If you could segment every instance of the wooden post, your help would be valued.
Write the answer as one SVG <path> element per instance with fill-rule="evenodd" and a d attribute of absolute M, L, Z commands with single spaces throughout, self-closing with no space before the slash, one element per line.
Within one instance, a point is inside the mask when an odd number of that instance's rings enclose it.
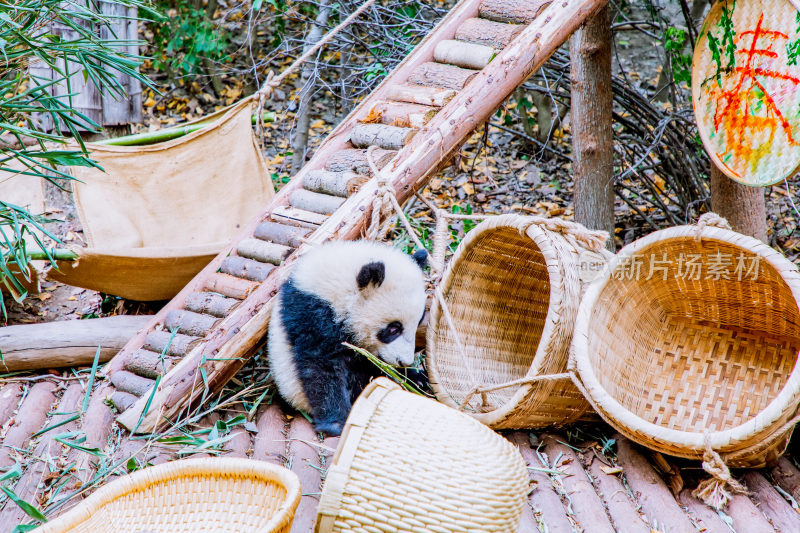
<path fill-rule="evenodd" d="M 609 7 L 605 6 L 584 24 L 570 39 L 571 75 L 571 119 L 573 156 L 575 220 L 591 229 L 605 230 L 614 236 L 613 146 L 611 72 L 611 36 Z M 614 250 L 614 238 L 607 240 L 607 247 Z"/>
<path fill-rule="evenodd" d="M 733 230 L 743 234 L 752 236 L 766 243 L 766 210 L 764 189 L 759 187 L 750 187 L 738 183 L 728 177 L 711 162 L 710 167 L 710 179 L 711 201 L 713 211 L 728 220 Z M 712 8 L 715 2 L 711 0 Z"/>
<path fill-rule="evenodd" d="M 710 171 L 711 201 L 714 212 L 727 219 L 733 230 L 746 235 L 752 236 L 766 243 L 766 211 L 764 189 L 760 187 L 751 187 L 740 184 L 729 178 L 716 167 L 712 161 Z"/>

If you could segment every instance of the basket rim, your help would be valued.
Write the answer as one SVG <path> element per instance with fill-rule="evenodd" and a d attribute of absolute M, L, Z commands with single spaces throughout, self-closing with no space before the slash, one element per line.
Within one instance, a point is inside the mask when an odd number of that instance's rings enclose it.
<path fill-rule="evenodd" d="M 534 243 L 545 260 L 550 287 L 549 303 L 538 345 L 529 367 L 522 378 L 537 375 L 547 356 L 547 346 L 554 333 L 557 322 L 556 317 L 563 296 L 561 275 L 558 260 L 548 241 L 549 237 L 543 228 L 536 223 L 537 217 L 513 214 L 503 214 L 484 220 L 468 233 L 457 248 L 439 283 L 443 295 L 449 291 L 454 281 L 454 272 L 464 259 L 465 249 L 482 235 L 499 228 L 515 229 L 523 236 L 527 237 Z M 438 401 L 456 409 L 462 408 L 454 400 L 440 382 L 434 347 L 436 331 L 441 320 L 439 303 L 434 297 L 430 310 L 430 322 L 427 329 L 426 342 L 426 364 L 430 378 L 430 384 Z M 483 413 L 464 412 L 485 424 L 491 425 L 502 420 L 518 406 L 528 394 L 534 384 L 524 384 L 518 386 L 509 400 L 491 411 Z"/>
<path fill-rule="evenodd" d="M 701 451 L 706 447 L 706 434 L 668 428 L 649 422 L 622 405 L 602 387 L 589 360 L 588 351 L 588 333 L 592 310 L 598 298 L 611 279 L 611 275 L 619 264 L 633 255 L 661 242 L 689 237 L 720 241 L 749 251 L 759 256 L 777 271 L 790 290 L 796 302 L 800 301 L 800 276 L 796 266 L 778 252 L 757 239 L 726 229 L 708 226 L 701 229 L 693 225 L 686 225 L 656 231 L 624 247 L 610 262 L 604 273 L 590 284 L 581 303 L 576 321 L 570 358 L 586 391 L 586 398 L 603 418 L 613 426 L 623 425 L 628 433 L 641 433 L 673 446 Z M 745 422 L 737 426 L 708 433 L 708 445 L 713 449 L 738 449 L 737 445 L 760 433 L 781 421 L 782 417 L 791 417 L 800 403 L 800 365 L 796 364 L 782 389 L 768 405 Z"/>
<path fill-rule="evenodd" d="M 144 489 L 156 483 L 168 481 L 187 475 L 230 475 L 238 477 L 266 479 L 280 483 L 286 490 L 286 498 L 270 519 L 260 527 L 259 532 L 266 533 L 276 531 L 291 522 L 293 514 L 301 498 L 301 488 L 299 479 L 295 473 L 281 466 L 259 460 L 240 458 L 211 457 L 178 460 L 144 468 L 108 482 L 75 507 L 58 517 L 40 526 L 36 531 L 43 533 L 55 533 L 78 526 L 109 503 L 130 493 Z"/>
<path fill-rule="evenodd" d="M 403 390 L 400 386 L 387 378 L 382 376 L 372 380 L 357 398 L 352 407 L 341 434 L 338 447 L 331 461 L 321 493 L 313 532 L 327 533 L 331 531 L 338 514 L 339 503 L 345 487 L 349 480 L 351 468 L 360 445 L 362 436 L 381 402 L 389 393 Z"/>

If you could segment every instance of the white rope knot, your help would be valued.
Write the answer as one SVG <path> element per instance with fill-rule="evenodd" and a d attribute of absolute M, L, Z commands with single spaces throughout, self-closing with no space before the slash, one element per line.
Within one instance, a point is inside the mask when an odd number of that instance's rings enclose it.
<path fill-rule="evenodd" d="M 709 226 L 730 230 L 732 229 L 726 219 L 713 212 L 709 212 L 702 215 L 698 220 L 696 226 L 695 239 L 699 241 L 700 240 L 704 229 Z"/>
<path fill-rule="evenodd" d="M 708 434 L 706 434 L 702 466 L 711 477 L 700 482 L 697 488 L 693 490 L 692 495 L 716 510 L 723 510 L 734 494 L 747 494 L 747 488 L 734 478 L 720 455 L 711 448 Z"/>
<path fill-rule="evenodd" d="M 572 245 L 576 248 L 586 248 L 593 251 L 605 250 L 605 245 L 610 237 L 608 232 L 601 230 L 591 230 L 580 224 L 562 219 L 536 216 L 530 217 L 531 223 L 540 226 L 549 231 L 560 234 Z"/>

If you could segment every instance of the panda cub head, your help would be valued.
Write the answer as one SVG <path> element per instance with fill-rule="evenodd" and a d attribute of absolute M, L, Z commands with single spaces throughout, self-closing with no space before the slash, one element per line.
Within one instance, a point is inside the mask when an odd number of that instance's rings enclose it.
<path fill-rule="evenodd" d="M 298 260 L 291 275 L 292 282 L 299 290 L 316 296 L 327 302 L 355 344 L 373 353 L 391 365 L 408 366 L 414 362 L 416 330 L 424 315 L 426 298 L 422 267 L 427 256 L 423 249 L 412 257 L 390 246 L 367 241 L 344 242 L 338 241 L 324 244 L 310 251 Z"/>

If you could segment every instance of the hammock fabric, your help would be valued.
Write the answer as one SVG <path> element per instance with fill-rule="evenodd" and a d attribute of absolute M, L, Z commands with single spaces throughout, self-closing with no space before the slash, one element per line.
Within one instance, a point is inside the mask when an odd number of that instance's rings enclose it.
<path fill-rule="evenodd" d="M 78 181 L 73 186 L 76 207 L 89 246 L 73 250 L 80 256 L 77 262 L 58 262 L 58 269 L 48 271 L 48 279 L 141 301 L 169 299 L 179 292 L 205 265 L 229 243 L 242 224 L 248 223 L 274 195 L 274 189 L 250 123 L 255 103 L 254 98 L 246 98 L 233 106 L 196 122 L 215 122 L 209 126 L 171 141 L 145 146 L 115 146 L 89 143 L 90 155 L 105 171 L 88 167 L 71 167 L 72 174 Z"/>

